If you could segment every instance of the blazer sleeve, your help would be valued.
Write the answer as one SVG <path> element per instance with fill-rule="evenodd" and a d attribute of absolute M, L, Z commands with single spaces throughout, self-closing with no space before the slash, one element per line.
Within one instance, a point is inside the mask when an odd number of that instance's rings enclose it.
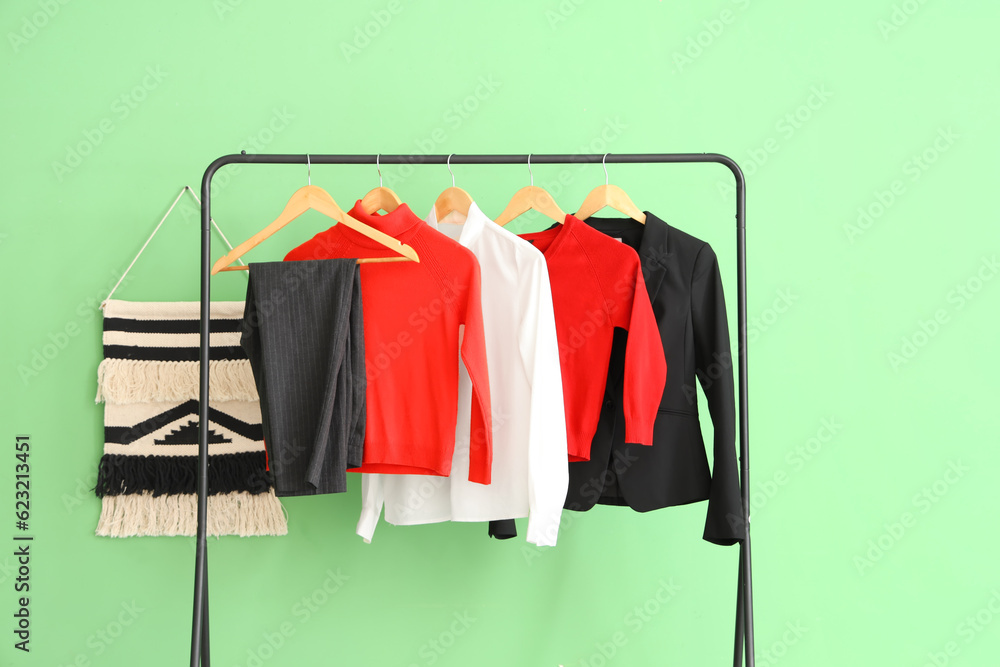
<path fill-rule="evenodd" d="M 363 538 L 366 543 L 370 543 L 384 505 L 384 491 L 382 478 L 381 474 L 370 474 L 366 473 L 361 475 L 362 479 L 362 511 L 356 529 L 356 533 Z"/>
<path fill-rule="evenodd" d="M 473 392 L 470 431 L 470 456 L 469 481 L 484 484 L 491 483 L 492 453 L 492 429 L 491 406 L 484 327 L 481 300 L 481 276 L 478 262 L 470 252 L 471 265 L 464 321 L 464 330 L 461 345 L 461 356 L 471 380 Z"/>
<path fill-rule="evenodd" d="M 716 544 L 729 545 L 742 540 L 746 535 L 735 446 L 735 396 L 733 376 L 733 363 L 724 295 L 717 257 L 709 245 L 705 244 L 696 259 L 692 282 L 692 319 L 695 350 L 696 374 L 706 396 L 714 431 L 714 459 L 708 508 L 703 538 Z"/>
<path fill-rule="evenodd" d="M 623 398 L 625 425 L 625 442 L 646 445 L 653 445 L 653 427 L 665 387 L 667 368 L 661 340 L 637 255 L 629 279 L 635 285 L 628 297 L 632 302 L 622 311 L 629 314 L 627 323 L 620 324 L 628 330 L 625 356 Z"/>
<path fill-rule="evenodd" d="M 522 317 L 518 339 L 523 367 L 530 386 L 530 397 L 528 421 L 528 489 L 529 513 L 527 541 L 538 546 L 555 546 L 568 486 L 568 449 L 561 371 L 550 283 L 545 262 L 540 258 L 529 267 L 530 279 L 522 282 Z"/>

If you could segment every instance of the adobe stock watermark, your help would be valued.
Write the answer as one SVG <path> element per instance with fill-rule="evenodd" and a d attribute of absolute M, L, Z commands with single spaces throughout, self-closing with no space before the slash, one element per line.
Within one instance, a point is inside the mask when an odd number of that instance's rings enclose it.
<path fill-rule="evenodd" d="M 404 497 L 393 502 L 393 509 L 402 519 L 410 518 L 447 485 L 446 494 L 450 489 L 450 478 L 436 475 L 417 475 L 413 476 L 414 485 L 407 485 L 408 490 Z M 459 467 L 467 471 L 470 464 L 471 452 L 467 443 L 469 438 L 462 437 L 465 443 L 455 451 L 452 463 L 452 471 Z M 494 432 L 506 425 L 513 417 L 512 413 L 504 411 L 503 407 L 491 403 L 491 424 Z"/>
<path fill-rule="evenodd" d="M 351 42 L 341 41 L 339 47 L 342 54 L 348 64 L 379 38 L 397 16 L 404 10 L 403 0 L 390 0 L 383 9 L 371 10 L 369 14 L 371 18 L 361 25 L 355 25 Z"/>
<path fill-rule="evenodd" d="M 762 667 L 771 667 L 780 663 L 788 654 L 790 648 L 798 644 L 809 630 L 798 620 L 794 622 L 789 621 L 785 623 L 785 628 L 780 638 L 763 648 L 759 644 L 756 648 L 755 662 Z"/>
<path fill-rule="evenodd" d="M 450 134 L 466 123 L 488 98 L 492 96 L 503 84 L 492 75 L 479 78 L 479 84 L 471 94 L 466 96 L 460 101 L 452 104 L 442 115 L 442 124 L 434 128 L 423 137 L 414 140 L 415 150 L 410 155 L 421 156 L 433 153 L 450 138 Z M 578 153 L 606 153 L 609 146 L 620 137 L 628 126 L 617 117 L 605 119 L 601 128 L 593 138 L 579 147 Z M 564 187 L 573 182 L 574 170 L 563 168 L 556 177 L 543 181 L 535 178 L 554 198 L 558 198 Z M 406 162 L 395 169 L 383 171 L 385 182 L 388 187 L 396 188 L 413 174 L 416 168 L 414 162 Z M 576 168 L 576 172 L 586 168 L 589 163 L 580 162 Z"/>
<path fill-rule="evenodd" d="M 929 0 L 904 0 L 893 4 L 892 9 L 888 16 L 879 18 L 876 25 L 884 41 L 888 41 L 891 36 L 905 26 L 919 11 Z"/>
<path fill-rule="evenodd" d="M 283 621 L 275 629 L 261 633 L 259 643 L 255 646 L 247 649 L 244 660 L 239 664 L 243 667 L 261 667 L 272 659 L 289 641 L 295 634 L 300 626 L 305 624 L 329 602 L 332 597 L 338 593 L 351 578 L 338 570 L 326 569 L 323 581 L 310 593 L 304 596 L 291 607 L 290 612 L 291 616 L 298 621 L 298 626 L 290 620 Z"/>
<path fill-rule="evenodd" d="M 566 22 L 587 0 L 562 0 L 552 9 L 546 9 L 544 14 L 550 28 L 554 30 L 561 24 Z"/>
<path fill-rule="evenodd" d="M 945 667 L 961 654 L 963 647 L 970 645 L 989 627 L 1000 614 L 1000 587 L 994 587 L 990 592 L 990 596 L 980 608 L 966 615 L 964 619 L 955 626 L 954 634 L 958 638 L 949 640 L 938 650 L 927 651 L 927 660 L 922 667 Z"/>
<path fill-rule="evenodd" d="M 444 287 L 440 294 L 426 303 L 414 307 L 407 319 L 407 328 L 400 330 L 393 340 L 379 342 L 376 350 L 366 351 L 369 361 L 365 371 L 367 382 L 372 383 L 398 359 L 403 356 L 407 349 L 423 338 L 425 332 L 447 312 L 453 310 L 453 305 L 468 289 L 468 285 L 448 277 L 442 280 Z"/>
<path fill-rule="evenodd" d="M 434 664 L 444 656 L 472 627 L 478 619 L 467 610 L 462 612 L 454 612 L 446 628 L 420 646 L 417 652 L 420 662 L 411 662 L 408 667 L 419 667 L 423 665 L 429 666 Z"/>
<path fill-rule="evenodd" d="M 868 541 L 865 551 L 854 556 L 853 563 L 860 576 L 864 576 L 893 549 L 918 523 L 921 517 L 930 512 L 972 469 L 960 460 L 948 461 L 948 466 L 940 477 L 924 487 L 912 496 L 909 508 L 890 521 L 883 523 L 883 532 Z"/>
<path fill-rule="evenodd" d="M 18 573 L 18 569 L 17 564 L 11 562 L 11 557 L 7 556 L 1 564 L 0 562 L 0 585 L 5 583 L 15 575 Z"/>
<path fill-rule="evenodd" d="M 711 356 L 712 361 L 703 368 L 697 371 L 697 382 L 691 384 L 683 383 L 681 390 L 689 406 L 694 406 L 698 399 L 698 385 L 701 385 L 704 392 L 708 392 L 714 383 L 721 379 L 732 384 L 734 365 L 737 359 L 729 349 L 721 352 L 713 352 Z M 780 316 L 787 313 L 789 309 L 799 298 L 788 289 L 779 289 L 776 297 L 771 306 L 764 309 L 761 314 L 750 319 L 753 329 L 748 331 L 748 344 L 758 340 L 762 332 L 771 328 L 777 321 Z"/>
<path fill-rule="evenodd" d="M 559 525 L 555 530 L 557 534 L 555 535 L 548 531 L 542 533 L 547 538 L 556 538 L 560 535 L 565 535 L 567 531 L 571 531 L 573 527 L 585 514 L 577 511 L 562 511 L 560 518 Z M 551 548 L 546 546 L 540 546 L 526 542 L 522 542 L 520 548 L 521 555 L 528 566 L 533 566 L 536 560 L 543 557 L 547 553 L 555 551 Z"/>
<path fill-rule="evenodd" d="M 245 151 L 252 161 L 254 154 L 263 152 L 276 140 L 278 136 L 288 128 L 296 116 L 284 106 L 280 108 L 274 106 L 271 110 L 271 116 L 257 130 L 247 134 L 241 143 L 237 147 L 239 151 Z M 211 195 L 215 197 L 229 186 L 234 177 L 240 175 L 243 170 L 243 165 L 235 162 L 216 172 L 212 180 Z M 201 218 L 201 210 L 193 198 L 184 197 L 177 207 L 185 223 L 194 222 L 200 224 Z M 195 193 L 200 197 L 200 190 Z"/>
<path fill-rule="evenodd" d="M 408 154 L 414 157 L 432 154 L 442 145 L 461 127 L 467 123 L 494 94 L 503 84 L 492 74 L 480 76 L 469 93 L 446 108 L 442 114 L 440 124 L 413 141 L 415 149 Z M 386 187 L 396 188 L 410 177 L 417 170 L 414 162 L 408 161 L 387 170 L 383 164 L 383 173 Z"/>
<path fill-rule="evenodd" d="M 271 111 L 271 117 L 255 132 L 248 134 L 237 148 L 250 154 L 263 152 L 275 139 L 278 135 L 282 133 L 296 117 L 284 107 L 280 109 L 273 107 Z"/>
<path fill-rule="evenodd" d="M 750 495 L 750 507 L 751 515 L 760 511 L 780 493 L 781 489 L 788 485 L 795 474 L 801 472 L 829 446 L 844 429 L 844 425 L 835 417 L 826 417 L 820 420 L 820 424 L 813 435 L 788 450 L 784 458 L 784 466 L 775 470 L 770 477 L 761 481 L 759 476 L 753 483 Z"/>
<path fill-rule="evenodd" d="M 72 660 L 67 663 L 59 663 L 58 667 L 89 667 L 104 664 L 103 661 L 94 660 L 104 654 L 136 621 L 145 608 L 140 608 L 134 600 L 130 602 L 121 602 L 121 611 L 112 619 L 87 637 L 86 646 L 89 651 L 77 653 Z"/>
<path fill-rule="evenodd" d="M 51 166 L 59 184 L 105 141 L 107 137 L 120 127 L 150 95 L 155 90 L 160 87 L 168 75 L 159 65 L 153 66 L 146 66 L 145 74 L 138 84 L 121 94 L 111 102 L 108 115 L 102 118 L 92 127 L 82 130 L 82 138 L 73 143 L 65 145 L 65 154 L 62 160 L 52 161 Z"/>
<path fill-rule="evenodd" d="M 747 335 L 748 345 L 757 342 L 761 335 L 772 329 L 782 316 L 788 313 L 792 306 L 801 298 L 792 292 L 791 288 L 778 289 L 771 305 L 764 309 L 759 314 L 749 318 Z"/>
<path fill-rule="evenodd" d="M 649 624 L 677 595 L 683 588 L 672 579 L 661 579 L 657 581 L 657 587 L 652 595 L 642 602 L 634 606 L 623 618 L 621 622 L 623 629 L 618 629 L 605 639 L 594 642 L 592 652 L 575 663 L 570 663 L 570 667 L 606 667 L 628 643 Z"/>
<path fill-rule="evenodd" d="M 723 8 L 715 17 L 702 21 L 702 29 L 693 35 L 688 37 L 683 50 L 675 50 L 672 55 L 673 69 L 674 74 L 681 74 L 686 69 L 690 67 L 716 43 L 729 26 L 733 25 L 751 5 L 751 0 L 731 0 L 731 4 L 735 5 L 737 9 Z"/>
<path fill-rule="evenodd" d="M 72 514 L 76 508 L 83 505 L 85 499 L 90 499 L 95 498 L 95 488 L 99 479 L 96 471 L 86 478 L 78 477 L 76 481 L 73 493 L 63 493 L 60 499 L 67 514 Z"/>
<path fill-rule="evenodd" d="M 911 332 L 902 337 L 898 347 L 887 353 L 887 359 L 892 370 L 898 373 L 901 367 L 910 364 L 921 351 L 929 345 L 953 319 L 953 315 L 965 309 L 968 305 L 1000 271 L 1000 263 L 995 255 L 988 257 L 982 257 L 980 264 L 971 276 L 953 286 L 946 295 L 946 306 L 937 308 L 930 317 L 918 319 L 916 326 Z"/>
<path fill-rule="evenodd" d="M 597 503 L 603 490 L 612 480 L 615 476 L 621 477 L 630 468 L 638 462 L 639 458 L 628 451 L 615 450 L 612 455 L 608 467 L 595 476 L 585 479 L 581 484 L 579 480 L 570 480 L 570 483 L 578 483 L 577 492 L 587 503 L 586 509 Z M 567 511 L 562 512 L 557 532 L 562 534 L 571 529 L 583 515 L 586 508 L 574 501 L 564 506 Z M 530 566 L 545 553 L 553 551 L 545 547 L 541 547 L 524 543 L 520 549 L 526 563 Z M 546 531 L 543 535 L 553 540 L 558 536 Z"/>
<path fill-rule="evenodd" d="M 908 183 L 914 184 L 919 182 L 930 168 L 947 152 L 952 148 L 960 137 L 950 126 L 938 128 L 934 139 L 924 148 L 914 153 L 902 163 L 900 177 L 894 178 L 884 189 L 878 188 L 873 191 L 872 199 L 867 203 L 857 208 L 857 216 L 854 223 L 844 223 L 843 228 L 848 241 L 852 244 L 871 229 L 908 191 Z"/>
<path fill-rule="evenodd" d="M 834 96 L 833 92 L 824 84 L 815 84 L 810 87 L 800 104 L 789 110 L 776 120 L 773 126 L 773 133 L 757 145 L 746 150 L 746 160 L 740 165 L 746 177 L 752 177 L 780 151 L 784 145 L 799 133 Z M 732 178 L 719 180 L 717 184 L 717 189 L 723 199 L 730 199 L 735 194 L 735 183 Z"/>
<path fill-rule="evenodd" d="M 36 4 L 37 10 L 22 17 L 19 29 L 15 32 L 8 32 L 7 37 L 13 51 L 16 55 L 49 24 L 71 0 L 39 0 Z"/>
<path fill-rule="evenodd" d="M 577 153 L 582 154 L 590 153 L 595 154 L 601 154 L 608 153 L 611 145 L 621 138 L 628 126 L 618 115 L 613 118 L 605 118 L 601 127 L 590 140 L 580 145 L 577 149 Z M 553 177 L 540 180 L 536 174 L 536 180 L 554 199 L 558 199 L 561 193 L 574 182 L 575 178 L 590 167 L 596 167 L 596 163 L 578 162 L 575 167 L 565 166 Z"/>
<path fill-rule="evenodd" d="M 45 342 L 28 352 L 29 360 L 25 363 L 18 364 L 16 369 L 23 385 L 27 387 L 30 383 L 49 367 L 61 353 L 67 349 L 73 340 L 83 332 L 82 326 L 93 322 L 99 315 L 98 307 L 105 295 L 109 293 L 121 276 L 120 272 L 112 272 L 112 277 L 101 291 L 99 297 L 88 297 L 79 302 L 75 309 L 76 318 L 68 320 L 62 327 L 48 334 Z M 119 287 L 125 286 L 132 278 L 127 275 Z"/>
<path fill-rule="evenodd" d="M 442 120 L 453 132 L 466 122 L 479 107 L 481 103 L 493 94 L 502 84 L 491 76 L 481 77 L 474 95 L 468 95 L 459 103 L 454 104 L 442 115 Z M 617 116 L 613 118 L 606 118 L 601 127 L 592 139 L 578 146 L 578 153 L 607 153 L 611 144 L 621 137 L 628 125 Z M 560 170 L 556 176 L 543 180 L 536 175 L 536 181 L 555 198 L 572 182 L 576 174 L 592 165 L 586 162 L 581 162 L 573 169 L 567 167 Z M 414 156 L 430 154 L 447 141 L 450 135 L 444 126 L 440 126 L 433 129 L 426 138 L 421 138 L 414 141 L 417 150 L 410 154 Z M 383 172 L 387 186 L 395 188 L 414 173 L 416 166 L 408 161 L 398 169 Z"/>
<path fill-rule="evenodd" d="M 245 0 L 213 0 L 212 6 L 215 12 L 217 17 L 220 21 L 224 21 L 228 15 L 233 13 L 236 9 L 244 4 Z"/>

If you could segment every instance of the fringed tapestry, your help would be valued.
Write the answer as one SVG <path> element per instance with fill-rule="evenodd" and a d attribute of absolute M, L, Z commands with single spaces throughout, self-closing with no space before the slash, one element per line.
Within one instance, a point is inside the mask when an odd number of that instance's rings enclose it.
<path fill-rule="evenodd" d="M 95 492 L 103 501 L 96 535 L 116 537 L 147 535 L 195 535 L 197 522 L 197 484 L 200 304 L 196 302 L 132 302 L 108 299 L 104 308 L 104 358 L 99 367 L 97 401 L 105 403 L 105 441 Z M 212 535 L 287 535 L 286 515 L 273 489 L 265 452 L 260 407 L 250 364 L 240 344 L 239 328 L 245 302 L 215 302 L 211 304 L 208 519 L 207 532 Z"/>

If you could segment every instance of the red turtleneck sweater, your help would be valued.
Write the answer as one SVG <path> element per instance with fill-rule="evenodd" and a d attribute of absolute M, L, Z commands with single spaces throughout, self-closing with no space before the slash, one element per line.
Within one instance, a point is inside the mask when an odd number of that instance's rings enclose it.
<path fill-rule="evenodd" d="M 473 252 L 424 223 L 405 203 L 386 215 L 366 214 L 359 201 L 348 215 L 413 247 L 421 262 L 368 263 L 360 266 L 364 326 L 366 374 L 366 428 L 362 466 L 350 472 L 443 475 L 450 474 L 456 432 L 459 368 L 459 354 L 473 383 L 469 481 L 490 484 L 492 455 L 491 409 L 481 304 L 480 269 Z M 289 252 L 284 260 L 395 256 L 399 254 L 339 223 Z"/>
<path fill-rule="evenodd" d="M 608 371 L 614 330 L 617 326 L 628 331 L 624 375 L 625 442 L 652 445 L 653 425 L 664 389 L 667 369 L 660 336 L 644 282 L 638 255 L 631 247 L 589 227 L 574 216 L 567 215 L 564 223 L 543 231 L 519 235 L 540 249 L 545 257 L 550 278 L 563 384 L 568 440 L 569 461 L 589 460 L 591 443 L 598 425 Z"/>

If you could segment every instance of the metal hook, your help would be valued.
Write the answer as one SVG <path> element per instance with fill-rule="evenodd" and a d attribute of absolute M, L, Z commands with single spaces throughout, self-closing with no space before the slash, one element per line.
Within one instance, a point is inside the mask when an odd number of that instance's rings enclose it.
<path fill-rule="evenodd" d="M 453 183 L 452 187 L 455 187 L 455 176 L 450 166 L 450 161 L 451 157 L 455 154 L 450 154 L 448 157 L 446 162 L 448 170 L 451 175 Z"/>
<path fill-rule="evenodd" d="M 531 169 L 530 159 L 532 154 L 528 154 L 527 162 L 529 173 L 529 181 L 531 186 L 533 186 L 533 173 Z"/>
<path fill-rule="evenodd" d="M 379 187 L 382 187 L 383 183 L 382 176 L 380 168 L 380 154 L 377 154 L 376 160 L 376 164 L 378 172 L 379 178 Z"/>
<path fill-rule="evenodd" d="M 308 185 L 312 186 L 311 185 L 311 165 L 310 158 L 309 154 L 306 154 L 307 160 L 307 179 Z"/>
<path fill-rule="evenodd" d="M 607 152 L 602 159 L 602 164 L 604 168 L 606 179 L 606 185 L 610 184 L 609 183 L 609 180 L 607 168 L 606 163 L 606 159 L 609 154 Z"/>

